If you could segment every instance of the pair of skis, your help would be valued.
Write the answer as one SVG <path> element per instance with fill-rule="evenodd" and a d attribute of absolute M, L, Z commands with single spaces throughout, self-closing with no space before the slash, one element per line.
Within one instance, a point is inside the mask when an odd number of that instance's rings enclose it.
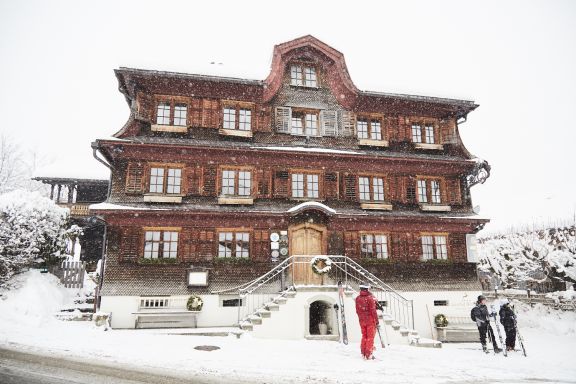
<path fill-rule="evenodd" d="M 342 281 L 338 281 L 339 305 L 334 303 L 334 308 L 336 312 L 336 316 L 337 322 L 339 317 L 340 317 L 342 325 L 342 341 L 346 346 L 348 343 L 348 339 L 346 323 L 345 315 L 344 300 L 344 288 L 342 284 Z M 338 327 L 339 329 L 339 324 Z"/>
<path fill-rule="evenodd" d="M 346 346 L 348 343 L 348 339 L 346 323 L 344 303 L 344 288 L 341 280 L 338 282 L 339 304 L 334 304 L 334 308 L 336 312 L 336 316 L 337 322 L 339 317 L 340 317 L 342 325 L 342 341 Z M 377 330 L 382 348 L 385 348 L 385 343 L 381 333 L 379 321 L 378 319 Z M 337 324 L 337 325 L 339 329 L 339 324 Z"/>
<path fill-rule="evenodd" d="M 494 321 L 502 348 L 503 352 L 503 354 L 506 358 L 507 354 L 507 349 L 502 337 L 501 333 L 500 328 L 496 319 L 496 315 L 495 308 L 496 307 L 492 306 L 492 311 L 491 315 L 494 319 Z M 521 347 L 524 356 L 527 357 L 526 350 L 524 344 L 523 339 L 518 329 L 516 319 L 514 319 L 514 325 L 516 333 L 516 336 Z M 512 309 L 514 312 L 514 308 L 512 305 Z"/>

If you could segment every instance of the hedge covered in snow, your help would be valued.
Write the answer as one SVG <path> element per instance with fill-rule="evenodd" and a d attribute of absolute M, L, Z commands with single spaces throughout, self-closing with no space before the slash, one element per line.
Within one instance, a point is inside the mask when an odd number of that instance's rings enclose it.
<path fill-rule="evenodd" d="M 4 284 L 6 280 L 24 268 L 38 262 L 48 259 L 61 257 L 66 248 L 66 240 L 72 235 L 76 235 L 80 232 L 77 226 L 69 227 L 69 210 L 58 206 L 51 200 L 42 196 L 37 192 L 31 192 L 23 190 L 18 190 L 0 195 L 0 286 Z"/>
<path fill-rule="evenodd" d="M 571 227 L 555 228 L 518 233 L 501 234 L 479 240 L 479 269 L 495 275 L 499 278 L 505 288 L 513 288 L 520 282 L 531 282 L 540 283 L 548 281 L 576 283 L 576 225 Z"/>

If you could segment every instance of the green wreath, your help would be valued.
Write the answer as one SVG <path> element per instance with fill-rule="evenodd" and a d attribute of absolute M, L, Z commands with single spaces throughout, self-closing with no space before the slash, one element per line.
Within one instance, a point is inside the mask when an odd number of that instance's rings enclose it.
<path fill-rule="evenodd" d="M 313 272 L 319 275 L 322 275 L 328 273 L 331 269 L 332 263 L 331 259 L 327 256 L 321 256 L 315 256 L 310 262 Z"/>
<path fill-rule="evenodd" d="M 191 296 L 190 296 L 187 302 L 187 309 L 190 311 L 201 311 L 203 306 L 203 301 L 199 296 L 193 295 Z"/>
<path fill-rule="evenodd" d="M 436 315 L 434 320 L 437 327 L 445 327 L 448 325 L 448 321 L 445 315 L 441 314 L 437 314 L 439 315 Z"/>

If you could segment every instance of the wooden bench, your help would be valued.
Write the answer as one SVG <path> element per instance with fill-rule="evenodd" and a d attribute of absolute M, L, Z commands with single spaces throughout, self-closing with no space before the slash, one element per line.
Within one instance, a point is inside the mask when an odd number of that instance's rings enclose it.
<path fill-rule="evenodd" d="M 475 342 L 479 340 L 479 333 L 476 324 L 467 316 L 443 313 L 446 317 L 448 324 L 446 327 L 436 327 L 437 339 L 442 342 Z"/>
<path fill-rule="evenodd" d="M 137 315 L 135 323 L 135 329 L 156 328 L 197 328 L 197 312 L 185 311 L 143 311 L 132 313 Z"/>

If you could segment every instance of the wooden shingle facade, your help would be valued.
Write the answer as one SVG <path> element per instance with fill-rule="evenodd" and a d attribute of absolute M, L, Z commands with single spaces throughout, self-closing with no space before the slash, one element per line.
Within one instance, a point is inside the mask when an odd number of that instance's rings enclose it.
<path fill-rule="evenodd" d="M 413 291 L 434 286 L 446 290 L 474 290 L 477 286 L 474 264 L 470 263 L 468 239 L 488 221 L 473 213 L 470 187 L 488 176 L 489 165 L 471 155 L 462 142 L 457 127 L 477 105 L 470 101 L 361 91 L 352 83 L 342 54 L 310 35 L 275 46 L 270 75 L 263 81 L 122 68 L 115 71 L 119 86 L 130 107 L 130 118 L 114 138 L 94 141 L 93 147 L 112 168 L 111 190 L 107 202 L 91 208 L 107 222 L 107 257 L 102 296 L 122 296 L 207 294 L 250 281 L 265 273 L 283 258 L 298 253 L 349 256 L 400 290 Z M 208 287 L 190 287 L 186 276 L 191 267 L 209 270 Z M 272 234 L 288 235 L 286 250 L 273 247 Z"/>

